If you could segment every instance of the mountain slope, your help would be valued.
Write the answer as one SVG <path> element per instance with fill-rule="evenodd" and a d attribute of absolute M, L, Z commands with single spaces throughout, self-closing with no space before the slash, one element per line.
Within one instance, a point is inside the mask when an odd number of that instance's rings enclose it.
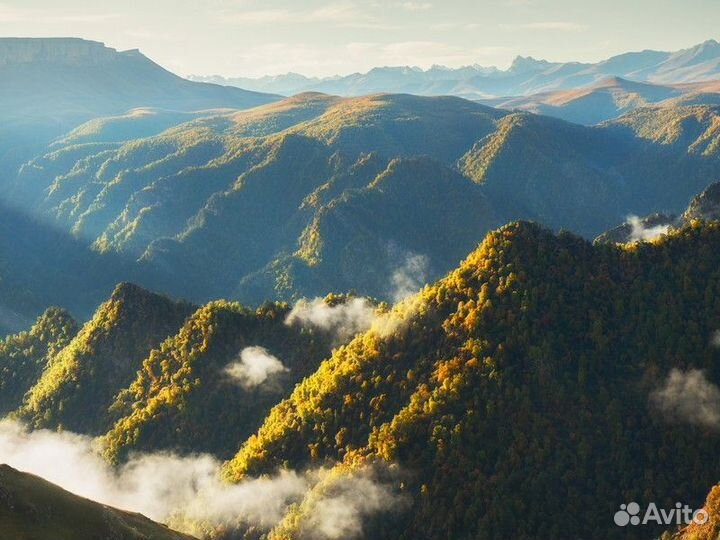
<path fill-rule="evenodd" d="M 571 122 L 587 125 L 592 125 L 616 118 L 635 109 L 685 95 L 689 96 L 697 96 L 697 92 L 689 88 L 682 89 L 675 87 L 633 82 L 617 77 L 612 77 L 591 85 L 577 89 L 548 92 L 506 99 L 497 99 L 492 101 L 492 105 L 500 108 L 526 111 L 559 118 Z"/>
<path fill-rule="evenodd" d="M 132 450 L 172 450 L 184 453 L 207 452 L 226 458 L 232 455 L 238 444 L 253 432 L 273 405 L 301 379 L 315 370 L 322 359 L 330 353 L 331 336 L 286 324 L 289 307 L 270 303 L 252 312 L 236 303 L 217 301 L 202 307 L 190 316 L 177 333 L 166 340 L 147 355 L 131 384 L 118 395 L 112 409 L 118 419 L 104 438 L 107 457 L 114 461 L 124 458 Z M 244 373 L 252 367 L 252 362 L 257 362 L 257 368 L 266 378 L 258 376 L 252 383 L 230 374 L 239 370 Z M 270 355 L 277 360 L 277 370 L 263 372 L 262 367 Z"/>
<path fill-rule="evenodd" d="M 615 121 L 588 128 L 553 119 L 521 113 L 512 114 L 499 121 L 497 131 L 478 143 L 459 161 L 459 168 L 465 175 L 484 185 L 489 200 L 505 210 L 504 215 L 512 219 L 532 219 L 554 228 L 563 228 L 591 237 L 598 226 L 605 221 L 604 231 L 615 224 L 607 219 L 617 215 L 616 223 L 630 214 L 643 215 L 652 212 L 678 212 L 697 193 L 717 176 L 720 155 L 714 142 L 718 119 L 717 107 L 704 106 L 663 109 L 640 109 Z"/>
<path fill-rule="evenodd" d="M 180 327 L 183 321 L 193 309 L 189 304 L 172 301 L 164 297 L 147 292 L 133 285 L 124 283 L 117 286 L 109 300 L 99 307 L 92 319 L 88 321 L 68 345 L 54 355 L 26 396 L 17 414 L 35 427 L 62 427 L 76 432 L 99 434 L 109 427 L 108 409 L 117 393 L 130 384 L 146 355 Z"/>
<path fill-rule="evenodd" d="M 121 538 L 125 540 L 193 540 L 189 536 L 173 531 L 138 514 L 121 511 L 74 495 L 38 477 L 18 471 L 6 465 L 0 465 L 0 537 L 10 539 L 57 540 L 72 540 L 96 538 Z"/>
<path fill-rule="evenodd" d="M 94 251 L 84 242 L 57 227 L 30 216 L 25 212 L 0 203 L 0 336 L 17 332 L 29 326 L 49 305 L 62 306 L 79 319 L 87 319 L 100 301 L 106 298 L 116 284 L 124 279 L 136 279 L 134 263 L 114 253 L 102 255 Z"/>
<path fill-rule="evenodd" d="M 698 195 L 691 200 L 686 210 L 680 216 L 669 214 L 652 214 L 643 218 L 633 217 L 626 222 L 598 236 L 594 242 L 605 243 L 611 242 L 618 243 L 624 243 L 641 240 L 645 240 L 665 234 L 670 230 L 681 228 L 690 224 L 694 221 L 715 221 L 720 219 L 720 183 L 714 183 L 709 186 Z"/>
<path fill-rule="evenodd" d="M 3 101 L 2 117 L 16 121 L 27 116 L 41 117 L 52 111 L 60 114 L 59 118 L 75 121 L 115 113 L 123 113 L 129 109 L 142 106 L 185 111 L 218 108 L 247 108 L 275 100 L 272 96 L 214 85 L 188 81 L 169 72 L 153 62 L 136 50 L 119 52 L 100 43 L 72 38 L 1 38 L 0 43 L 0 70 L 3 82 L 0 91 Z"/>
<path fill-rule="evenodd" d="M 67 312 L 58 308 L 49 308 L 37 320 L 30 330 L 9 336 L 0 342 L 0 416 L 4 416 L 19 406 L 25 394 L 40 376 L 50 359 L 67 345 L 78 331 L 78 325 Z"/>
<path fill-rule="evenodd" d="M 293 301 L 301 296 L 323 296 L 330 291 L 356 288 L 361 294 L 386 299 L 393 297 L 388 285 L 406 256 L 426 256 L 429 280 L 442 276 L 492 228 L 513 219 L 533 219 L 553 228 L 567 228 L 591 238 L 631 215 L 678 211 L 720 173 L 717 106 L 678 106 L 638 109 L 622 118 L 590 128 L 536 115 L 500 111 L 458 98 L 427 98 L 405 95 L 377 95 L 350 99 L 308 93 L 252 110 L 201 117 L 145 138 L 120 143 L 103 130 L 87 129 L 92 135 L 77 142 L 71 137 L 25 165 L 19 177 L 36 212 L 93 246 L 96 251 L 139 261 L 135 268 L 143 286 L 203 303 L 212 298 L 229 297 L 257 304 L 269 298 Z M 410 234 L 420 225 L 428 234 Z"/>
<path fill-rule="evenodd" d="M 427 154 L 447 168 L 479 139 L 492 131 L 501 112 L 455 98 L 419 98 L 411 96 L 377 96 L 348 100 L 312 94 L 244 112 L 208 117 L 173 128 L 156 136 L 120 144 L 107 140 L 103 134 L 79 144 L 56 144 L 49 153 L 24 166 L 19 180 L 36 201 L 37 211 L 91 242 L 101 252 L 117 251 L 142 260 L 141 268 L 152 273 L 145 286 L 198 300 L 231 295 L 256 302 L 278 295 L 264 286 L 256 292 L 250 277 L 297 251 L 300 238 L 319 208 L 347 191 L 368 186 L 388 166 L 390 156 Z M 451 174 L 427 160 L 415 168 L 419 187 L 430 188 L 433 177 Z M 318 284 L 303 288 L 310 296 L 343 289 L 342 284 Z M 452 258 L 458 259 L 477 239 L 458 247 Z M 387 244 L 393 242 L 391 231 L 384 231 L 378 241 Z M 373 295 L 386 293 L 375 287 L 362 292 Z M 482 205 L 480 190 L 468 188 Z M 301 288 L 280 296 L 292 298 Z M 433 136 L 440 129 L 445 137 Z M 490 217 L 491 226 L 500 223 Z M 443 221 L 439 214 L 431 220 Z"/>
<path fill-rule="evenodd" d="M 430 265 L 443 261 L 457 261 L 477 244 L 478 232 L 488 230 L 501 224 L 502 218 L 487 198 L 481 186 L 427 157 L 393 159 L 368 185 L 346 191 L 342 196 L 325 202 L 313 201 L 317 206 L 313 219 L 300 236 L 299 249 L 291 256 L 280 258 L 267 272 L 244 279 L 240 288 L 264 290 L 286 276 L 301 294 L 313 294 L 313 289 L 302 289 L 304 283 L 324 283 L 339 290 L 369 291 L 383 298 L 392 298 L 397 295 L 397 284 L 391 279 L 383 283 L 383 277 L 401 273 L 412 259 L 420 257 L 429 264 L 416 278 L 423 280 L 438 271 Z M 453 238 L 451 243 L 431 241 L 439 238 Z"/>
<path fill-rule="evenodd" d="M 243 90 L 193 82 L 181 78 L 163 69 L 136 50 L 122 52 L 106 47 L 101 43 L 72 38 L 1 38 L 0 43 L 0 116 L 2 120 L 0 152 L 0 170 L 6 177 L 33 151 L 72 128 L 95 117 L 121 114 L 138 107 L 152 107 L 183 111 L 219 108 L 245 108 L 274 101 L 275 97 Z"/>
<path fill-rule="evenodd" d="M 720 224 L 695 224 L 655 243 L 628 247 L 596 246 L 567 234 L 557 237 L 534 225 L 516 223 L 489 234 L 481 246 L 447 277 L 395 308 L 392 319 L 399 319 L 392 332 L 372 330 L 340 348 L 268 415 L 265 423 L 226 466 L 225 475 L 232 480 L 271 471 L 281 465 L 299 469 L 341 462 L 340 471 L 392 463 L 407 474 L 390 482 L 410 500 L 408 508 L 395 517 L 365 523 L 364 538 L 643 538 L 662 531 L 651 528 L 621 529 L 611 519 L 619 504 L 631 500 L 672 504 L 678 500 L 697 506 L 720 469 L 714 457 L 719 435 L 699 419 L 667 417 L 652 396 L 664 387 L 672 370 L 703 370 L 708 381 L 719 381 L 718 352 L 709 342 L 719 324 L 716 299 L 720 288 Z M 310 496 L 276 528 L 271 538 L 299 538 L 322 496 Z"/>
<path fill-rule="evenodd" d="M 720 533 L 720 486 L 714 485 L 710 491 L 702 508 L 707 514 L 708 519 L 706 523 L 693 523 L 673 533 L 669 532 L 664 533 L 659 540 L 711 540 L 717 538 Z"/>

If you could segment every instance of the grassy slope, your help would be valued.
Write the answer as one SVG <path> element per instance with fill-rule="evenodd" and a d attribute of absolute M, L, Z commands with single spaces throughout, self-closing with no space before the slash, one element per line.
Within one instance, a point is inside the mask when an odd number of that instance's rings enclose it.
<path fill-rule="evenodd" d="M 0 538 L 11 540 L 78 540 L 103 539 L 142 540 L 193 540 L 189 536 L 175 532 L 138 514 L 126 512 L 76 496 L 36 476 L 20 472 L 5 465 L 0 465 Z"/>

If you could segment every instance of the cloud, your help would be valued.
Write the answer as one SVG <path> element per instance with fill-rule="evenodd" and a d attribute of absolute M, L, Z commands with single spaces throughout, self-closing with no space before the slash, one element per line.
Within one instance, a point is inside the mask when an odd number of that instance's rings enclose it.
<path fill-rule="evenodd" d="M 81 13 L 76 14 L 72 14 L 53 16 L 48 17 L 43 19 L 43 22 L 52 23 L 75 23 L 94 24 L 114 20 L 120 18 L 120 14 L 110 13 L 87 14 Z"/>
<path fill-rule="evenodd" d="M 287 9 L 263 9 L 261 10 L 256 10 L 239 12 L 233 13 L 223 19 L 229 22 L 252 24 L 270 24 L 275 23 L 288 22 L 293 20 L 293 13 Z"/>
<path fill-rule="evenodd" d="M 707 379 L 703 371 L 695 369 L 684 372 L 673 368 L 662 387 L 651 393 L 650 398 L 651 403 L 663 416 L 667 421 L 675 423 L 686 423 L 717 430 L 720 426 L 720 389 Z"/>
<path fill-rule="evenodd" d="M 268 529 L 282 518 L 289 504 L 299 501 L 310 486 L 308 476 L 288 471 L 281 472 L 272 477 L 253 479 L 234 485 L 223 482 L 219 476 L 220 462 L 208 455 L 185 457 L 161 453 L 136 455 L 116 471 L 103 460 L 96 451 L 96 444 L 91 438 L 66 432 L 60 433 L 43 430 L 27 432 L 21 424 L 4 419 L 0 424 L 0 455 L 3 462 L 17 469 L 35 474 L 78 495 L 125 510 L 143 513 L 152 519 L 162 522 L 173 521 L 173 516 L 181 516 L 186 520 L 185 529 L 191 533 L 191 521 L 200 521 L 215 527 L 233 527 L 248 523 Z"/>
<path fill-rule="evenodd" d="M 465 30 L 477 30 L 483 26 L 479 23 L 473 23 L 465 22 L 467 23 L 453 22 L 446 22 L 444 23 L 438 23 L 430 25 L 429 29 L 436 31 Z M 473 50 L 481 56 L 505 52 L 510 49 L 506 47 L 498 46 L 488 46 L 486 47 L 482 47 L 476 48 Z"/>
<path fill-rule="evenodd" d="M 389 336 L 406 328 L 411 318 L 420 308 L 423 304 L 423 299 L 413 296 L 405 299 L 392 310 L 385 312 L 381 312 L 368 300 L 364 298 L 354 298 L 343 304 L 329 305 L 320 297 L 311 300 L 303 299 L 296 304 L 286 318 L 285 324 L 292 325 L 299 325 L 310 328 L 317 328 L 332 335 L 336 344 L 346 343 L 357 334 L 368 331 L 373 332 L 382 337 Z"/>
<path fill-rule="evenodd" d="M 417 254 L 409 254 L 400 268 L 394 271 L 391 279 L 392 287 L 392 297 L 396 303 L 419 291 L 426 283 L 429 260 L 426 256 Z"/>
<path fill-rule="evenodd" d="M 281 361 L 276 357 L 269 353 L 267 349 L 257 346 L 251 346 L 243 349 L 238 360 L 225 367 L 225 373 L 238 382 L 245 388 L 251 388 L 261 385 L 274 375 L 289 371 Z"/>
<path fill-rule="evenodd" d="M 425 11 L 429 10 L 433 7 L 432 3 L 428 2 L 405 1 L 398 4 L 403 9 L 407 11 Z"/>
<path fill-rule="evenodd" d="M 645 227 L 640 218 L 634 215 L 628 216 L 627 223 L 631 226 L 630 241 L 649 241 L 666 234 L 670 228 L 670 224 L 663 224 L 650 227 Z"/>
<path fill-rule="evenodd" d="M 175 38 L 170 32 L 163 32 L 138 28 L 130 28 L 124 31 L 124 35 L 135 40 L 165 42 L 170 41 Z"/>
<path fill-rule="evenodd" d="M 338 341 L 344 341 L 358 333 L 368 330 L 372 325 L 377 315 L 375 306 L 365 298 L 351 298 L 344 303 L 330 305 L 318 297 L 311 300 L 303 299 L 298 301 L 285 319 L 287 325 L 297 325 L 317 328 L 335 335 Z"/>
<path fill-rule="evenodd" d="M 504 24 L 500 24 L 500 27 L 505 29 L 512 30 L 548 31 L 555 32 L 582 32 L 588 30 L 588 25 L 566 21 L 542 21 L 540 22 L 520 23 Z"/>
<path fill-rule="evenodd" d="M 305 504 L 309 511 L 309 517 L 302 527 L 313 532 L 312 537 L 331 540 L 356 538 L 362 535 L 364 522 L 369 515 L 396 510 L 405 503 L 405 499 L 393 492 L 390 485 L 377 479 L 373 467 L 366 467 L 334 478 L 315 493 L 310 495 Z"/>
<path fill-rule="evenodd" d="M 237 484 L 226 483 L 219 476 L 221 463 L 213 457 L 205 454 L 183 457 L 168 453 L 137 454 L 116 470 L 99 456 L 97 442 L 89 437 L 66 432 L 60 433 L 46 430 L 28 431 L 21 423 L 3 419 L 0 423 L 0 460 L 14 468 L 37 475 L 77 495 L 124 510 L 138 512 L 181 531 L 198 536 L 215 532 L 244 531 L 251 527 L 268 531 L 281 521 L 292 504 L 300 504 L 312 491 L 314 486 L 331 481 L 331 489 L 324 491 L 308 526 L 313 538 L 349 538 L 362 530 L 362 522 L 371 513 L 393 507 L 398 499 L 383 482 L 376 479 L 374 471 L 367 468 L 358 469 L 335 482 L 336 473 L 331 469 L 319 469 L 302 472 L 283 470 L 271 476 L 247 479 Z"/>
<path fill-rule="evenodd" d="M 38 14 L 34 11 L 23 7 L 11 6 L 5 3 L 0 3 L 0 22 L 13 22 L 28 21 L 33 13 Z"/>
<path fill-rule="evenodd" d="M 362 10 L 352 2 L 332 2 L 309 13 L 307 17 L 307 21 L 332 22 L 350 22 L 368 19 L 368 14 Z"/>
<path fill-rule="evenodd" d="M 362 9 L 353 2 L 345 1 L 328 3 L 314 9 L 291 9 L 285 8 L 236 11 L 226 11 L 222 13 L 221 21 L 226 23 L 245 24 L 293 24 L 318 22 L 323 23 L 332 23 L 346 27 L 366 27 L 375 23 L 380 27 L 385 27 L 369 14 L 366 9 Z"/>
<path fill-rule="evenodd" d="M 400 308 L 382 313 L 368 298 L 358 297 L 349 299 L 343 303 L 330 304 L 320 297 L 312 299 L 301 299 L 295 304 L 285 320 L 285 324 L 316 328 L 334 335 L 336 343 L 344 343 L 357 334 L 367 331 L 374 331 L 381 336 L 387 336 L 404 327 L 409 319 L 420 308 L 421 300 L 409 298 L 422 288 L 427 279 L 428 257 L 419 254 L 407 253 L 401 265 L 393 271 L 390 277 L 389 295 L 394 302 L 403 304 Z"/>
<path fill-rule="evenodd" d="M 89 13 L 83 12 L 69 13 L 66 11 L 55 13 L 48 9 L 35 9 L 20 7 L 10 6 L 6 4 L 0 4 L 0 23 L 7 22 L 30 22 L 44 24 L 76 23 L 85 24 L 95 24 L 112 20 L 121 17 L 116 13 Z"/>

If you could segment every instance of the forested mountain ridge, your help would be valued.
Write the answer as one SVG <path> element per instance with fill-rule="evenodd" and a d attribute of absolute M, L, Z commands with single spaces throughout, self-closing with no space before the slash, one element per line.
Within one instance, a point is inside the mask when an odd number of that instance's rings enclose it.
<path fill-rule="evenodd" d="M 199 307 L 152 293 L 132 284 L 120 283 L 88 322 L 79 327 L 65 311 L 50 307 L 29 330 L 0 340 L 0 411 L 26 422 L 34 429 L 57 429 L 92 435 L 103 435 L 107 458 L 118 462 L 134 451 L 206 452 L 228 459 L 241 441 L 255 431 L 271 407 L 291 390 L 298 381 L 313 372 L 339 341 L 335 328 L 289 323 L 291 308 L 283 303 L 267 303 L 253 310 L 234 302 L 215 301 Z M 330 295 L 314 309 L 351 303 L 369 314 L 374 309 L 368 301 L 342 295 Z"/>
<path fill-rule="evenodd" d="M 236 298 L 256 305 L 269 298 L 289 301 L 354 288 L 364 295 L 389 299 L 388 278 L 401 269 L 405 258 L 424 255 L 430 281 L 444 274 L 491 229 L 514 219 L 530 219 L 593 237 L 632 214 L 643 215 L 655 211 L 677 212 L 719 172 L 720 164 L 715 132 L 717 106 L 679 106 L 666 110 L 644 109 L 594 129 L 527 113 L 507 113 L 461 99 L 387 95 L 347 98 L 307 94 L 254 109 L 198 118 L 145 138 L 122 142 L 110 131 L 90 125 L 24 166 L 16 182 L 37 214 L 92 244 L 97 252 L 137 261 L 141 285 L 201 303 L 216 297 Z M 410 234 L 415 226 L 422 226 L 428 234 Z"/>
<path fill-rule="evenodd" d="M 113 461 L 122 460 L 131 450 L 171 450 L 184 453 L 207 452 L 227 458 L 235 451 L 239 440 L 243 440 L 256 429 L 272 406 L 300 380 L 314 371 L 322 359 L 329 354 L 332 338 L 321 331 L 308 331 L 285 323 L 290 310 L 286 305 L 267 304 L 253 311 L 234 303 L 216 301 L 201 307 L 188 318 L 179 330 L 146 356 L 133 381 L 117 397 L 112 409 L 117 420 L 103 440 L 106 456 Z M 268 372 L 268 378 L 246 384 L 228 371 L 229 366 L 246 364 L 243 353 L 248 351 L 276 358 L 278 371 Z"/>
<path fill-rule="evenodd" d="M 711 457 L 717 444 L 717 433 L 697 419 L 672 416 L 653 399 L 674 373 L 703 373 L 709 384 L 720 379 L 712 339 L 720 323 L 719 223 L 694 220 L 657 241 L 624 245 L 595 245 L 569 234 L 554 235 L 536 224 L 516 223 L 491 232 L 456 270 L 390 310 L 375 309 L 371 329 L 331 352 L 332 334 L 288 324 L 290 307 L 271 303 L 254 310 L 219 300 L 195 310 L 124 283 L 73 340 L 71 327 L 61 334 L 69 344 L 51 357 L 87 367 L 72 372 L 80 384 L 64 384 L 34 412 L 35 425 L 64 426 L 91 433 L 110 427 L 103 439 L 107 459 L 123 462 L 132 451 L 208 452 L 225 458 L 259 426 L 225 467 L 224 475 L 233 482 L 287 468 L 300 471 L 332 468 L 272 530 L 269 538 L 300 538 L 305 534 L 319 503 L 354 479 L 377 484 L 388 497 L 385 512 L 363 518 L 363 538 L 435 538 L 442 535 L 488 538 L 626 538 L 611 520 L 620 501 L 663 502 L 682 500 L 696 508 L 720 471 Z M 125 313 L 158 343 L 149 352 L 131 350 L 122 357 L 136 372 L 124 381 L 104 377 L 101 406 L 79 407 L 94 392 L 87 366 L 106 361 L 108 349 L 121 361 L 123 317 L 105 316 L 124 306 Z M 272 377 L 253 387 L 231 374 L 246 350 L 259 348 L 280 363 Z M 701 194 L 690 206 L 707 208 L 708 194 Z M 328 307 L 352 300 L 345 297 L 327 297 Z M 61 312 L 49 311 L 52 318 L 72 324 Z M 19 338 L 10 338 L 0 348 L 10 348 Z M 93 427 L 94 410 L 102 421 Z"/>
<path fill-rule="evenodd" d="M 4 416 L 18 406 L 26 392 L 30 389 L 42 373 L 50 359 L 68 344 L 78 331 L 78 325 L 66 311 L 58 308 L 48 308 L 37 320 L 29 330 L 5 338 L 0 344 L 0 414 Z"/>
<path fill-rule="evenodd" d="M 63 428 L 82 433 L 100 434 L 109 427 L 108 409 L 117 392 L 129 385 L 141 365 L 142 359 L 168 336 L 175 332 L 194 308 L 187 303 L 174 301 L 145 291 L 131 284 L 124 283 L 117 286 L 110 297 L 67 345 L 50 356 L 46 366 L 23 400 L 16 414 L 35 427 Z"/>
<path fill-rule="evenodd" d="M 668 417 L 651 397 L 665 385 L 670 371 L 703 370 L 708 381 L 720 380 L 712 337 L 718 326 L 720 224 L 696 222 L 657 241 L 623 246 L 593 245 L 569 234 L 556 236 L 532 224 L 513 224 L 494 232 L 454 272 L 394 309 L 407 322 L 390 335 L 371 330 L 339 349 L 272 411 L 258 432 L 224 468 L 228 478 L 235 481 L 283 466 L 299 468 L 342 462 L 350 471 L 374 463 L 394 463 L 409 474 L 394 486 L 412 500 L 410 509 L 391 519 L 369 520 L 363 534 L 369 538 L 428 538 L 464 536 L 474 538 L 640 538 L 651 529 L 620 529 L 611 520 L 621 501 L 672 503 L 680 499 L 696 507 L 720 471 L 713 457 L 718 434 L 692 418 Z M 271 533 L 272 538 L 298 538 L 313 511 L 312 494 Z"/>
<path fill-rule="evenodd" d="M 641 109 L 614 121 L 589 128 L 554 119 L 522 113 L 510 114 L 499 121 L 497 130 L 485 139 L 478 142 L 459 162 L 458 166 L 465 175 L 484 185 L 488 197 L 497 207 L 505 209 L 506 219 L 532 219 L 555 229 L 566 229 L 592 238 L 601 222 L 613 215 L 622 219 L 629 214 L 644 215 L 654 211 L 680 211 L 691 197 L 703 189 L 718 173 L 719 154 L 715 145 L 707 143 L 714 135 L 718 114 L 717 106 L 699 106 L 665 110 Z M 672 134 L 672 139 L 663 138 L 663 134 Z M 613 224 L 608 222 L 605 230 Z"/>
<path fill-rule="evenodd" d="M 135 50 L 122 52 L 84 39 L 0 39 L 0 418 L 0 540 L 194 540 L 172 528 L 207 540 L 622 540 L 709 540 L 720 531 L 720 157 L 720 44 L 712 40 L 678 52 L 641 51 L 594 63 L 557 63 L 518 56 L 510 69 L 383 68 L 330 80 L 276 77 L 257 84 L 322 88 L 287 97 L 183 80 Z M 615 518 L 629 501 L 666 508 L 706 506 L 710 521 L 705 525 L 620 527 Z M 291 9 L 252 13 L 265 21 L 296 13 Z M 350 14 L 313 11 L 306 22 Z M 231 33 L 224 9 L 209 11 Z M 424 7 L 410 2 L 392 9 L 413 12 Z M 96 15 L 76 15 L 93 26 Z M 23 19 L 44 10 L 22 9 Z"/>
<path fill-rule="evenodd" d="M 306 95 L 256 110 L 194 121 L 153 137 L 108 147 L 102 135 L 80 144 L 56 145 L 49 154 L 25 166 L 18 181 L 31 199 L 38 196 L 41 215 L 49 214 L 80 237 L 94 241 L 97 250 L 141 258 L 146 275 L 159 276 L 143 283 L 152 288 L 175 285 L 169 293 L 201 300 L 219 296 L 233 296 L 256 302 L 275 296 L 290 298 L 348 289 L 346 284 L 299 283 L 289 293 L 275 294 L 273 286 L 246 293 L 240 282 L 247 276 L 253 284 L 260 278 L 251 276 L 298 250 L 302 231 L 310 224 L 313 214 L 354 188 L 365 188 L 387 168 L 391 159 L 384 152 L 413 156 L 426 153 L 448 166 L 479 138 L 489 133 L 501 112 L 455 98 L 417 98 L 410 96 L 375 96 L 354 100 L 340 100 L 328 96 Z M 475 238 L 466 246 L 459 246 L 451 260 L 456 260 L 476 242 Z M 394 240 L 387 230 L 378 241 L 385 248 Z M 285 270 L 279 269 L 261 279 L 277 281 Z M 427 185 L 440 168 L 432 166 L 423 180 Z M 368 294 L 385 295 L 376 279 Z M 435 222 L 444 219 L 435 211 L 425 219 Z M 186 282 L 197 283 L 198 291 L 189 291 Z M 440 128 L 446 135 L 442 139 L 431 135 Z M 377 268 L 376 274 L 391 272 L 396 268 Z M 493 227 L 502 223 L 491 218 L 486 222 Z M 203 261 L 206 257 L 216 263 L 209 268 Z"/>
<path fill-rule="evenodd" d="M 678 531 L 664 533 L 659 540 L 713 540 L 717 538 L 720 533 L 720 502 L 718 498 L 720 495 L 720 487 L 716 484 L 710 491 L 702 507 L 707 513 L 708 518 L 707 522 L 702 524 L 694 523 L 682 528 Z"/>

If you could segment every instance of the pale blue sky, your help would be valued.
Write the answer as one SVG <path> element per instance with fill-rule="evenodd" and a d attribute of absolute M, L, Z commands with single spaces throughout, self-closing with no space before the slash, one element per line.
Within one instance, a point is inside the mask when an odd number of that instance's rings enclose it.
<path fill-rule="evenodd" d="M 454 67 L 474 63 L 506 67 L 517 54 L 560 61 L 573 60 L 596 61 L 621 52 L 647 48 L 675 50 L 712 38 L 720 40 L 720 0 L 611 0 L 593 1 L 571 0 L 399 0 L 395 1 L 323 0 L 127 0 L 120 2 L 96 0 L 0 0 L 0 36 L 75 36 L 102 41 L 119 49 L 138 48 L 156 61 L 179 74 L 259 76 L 294 71 L 311 75 L 345 74 L 385 65 L 414 65 L 425 67 L 438 63 Z"/>

